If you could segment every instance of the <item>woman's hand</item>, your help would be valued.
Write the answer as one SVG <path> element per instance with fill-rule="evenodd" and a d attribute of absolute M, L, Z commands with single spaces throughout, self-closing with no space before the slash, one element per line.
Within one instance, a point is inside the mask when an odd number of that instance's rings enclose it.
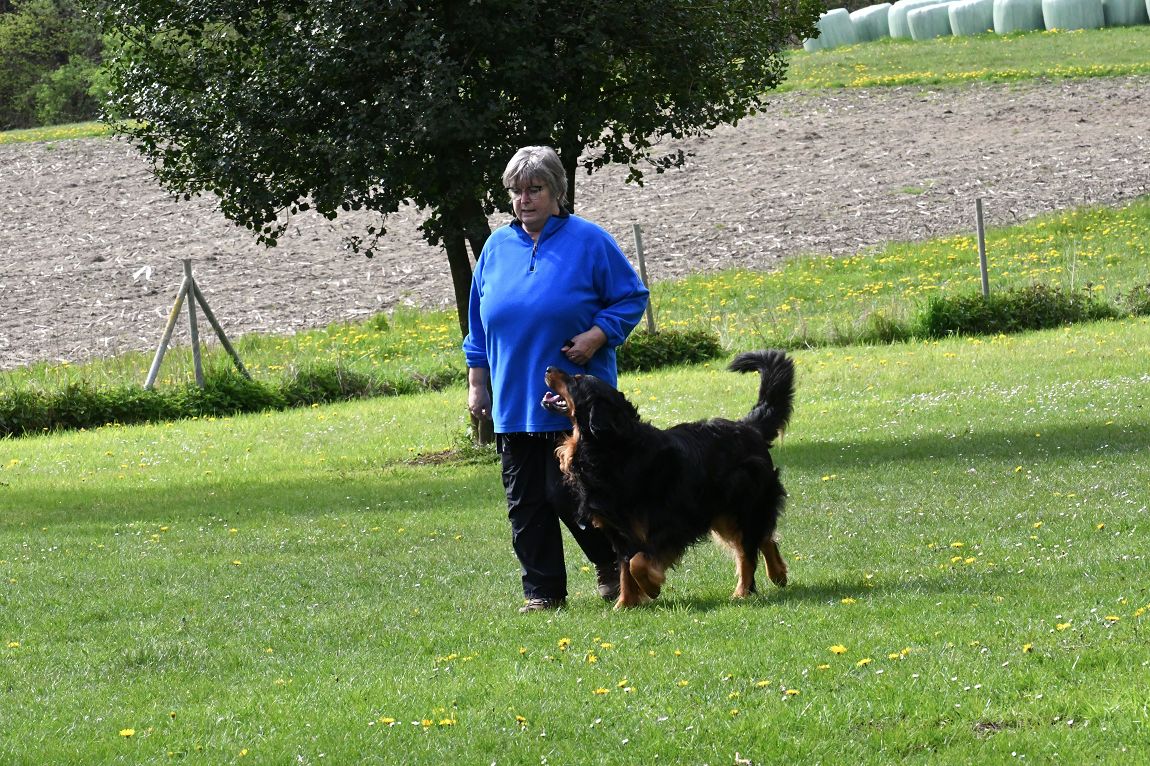
<path fill-rule="evenodd" d="M 605 333 L 596 325 L 589 330 L 573 337 L 568 344 L 564 346 L 562 350 L 568 360 L 580 366 L 585 366 L 597 352 L 607 341 Z"/>
<path fill-rule="evenodd" d="M 491 411 L 492 401 L 489 389 L 489 370 L 482 368 L 470 368 L 468 372 L 468 411 L 475 418 L 479 420 L 493 420 Z"/>

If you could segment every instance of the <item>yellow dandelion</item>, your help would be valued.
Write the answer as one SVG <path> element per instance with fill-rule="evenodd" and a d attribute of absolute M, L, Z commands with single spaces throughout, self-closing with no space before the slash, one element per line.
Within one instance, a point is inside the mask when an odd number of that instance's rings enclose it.
<path fill-rule="evenodd" d="M 762 688 L 768 686 L 770 683 L 770 681 L 766 679 L 756 682 L 755 685 L 758 688 Z"/>
<path fill-rule="evenodd" d="M 817 666 L 817 669 L 821 671 L 829 670 L 831 666 L 828 664 L 821 664 Z"/>
<path fill-rule="evenodd" d="M 855 598 L 847 597 L 841 600 L 841 603 L 849 605 L 857 603 Z"/>
<path fill-rule="evenodd" d="M 527 726 L 527 720 L 524 716 L 520 715 L 516 715 L 515 718 L 516 723 L 523 727 Z"/>
<path fill-rule="evenodd" d="M 873 662 L 872 658 L 863 658 L 856 662 L 856 667 L 865 667 Z"/>
<path fill-rule="evenodd" d="M 396 724 L 396 719 L 391 717 L 385 717 L 378 718 L 378 722 L 383 725 L 392 726 Z"/>
<path fill-rule="evenodd" d="M 599 695 L 604 695 L 609 694 L 610 690 L 603 687 L 599 687 L 594 690 L 592 694 Z"/>
<path fill-rule="evenodd" d="M 1022 650 L 1023 653 L 1031 653 L 1033 649 L 1033 644 L 1029 643 L 1023 645 Z"/>
<path fill-rule="evenodd" d="M 7 648 L 12 649 L 20 648 L 21 644 L 17 641 L 11 641 L 7 643 Z"/>
<path fill-rule="evenodd" d="M 1057 623 L 1055 627 L 1059 631 L 1064 631 L 1072 626 L 1072 622 L 1065 622 L 1063 623 Z"/>
<path fill-rule="evenodd" d="M 686 687 L 690 683 L 686 680 L 678 680 L 677 685 L 681 687 Z"/>
<path fill-rule="evenodd" d="M 126 738 L 132 738 L 136 733 L 136 729 L 126 728 L 119 731 L 119 736 Z"/>
<path fill-rule="evenodd" d="M 1116 622 L 1120 621 L 1121 617 L 1117 615 L 1107 615 L 1105 618 L 1106 621 L 1111 622 Z"/>
<path fill-rule="evenodd" d="M 571 646 L 572 641 L 569 637 L 565 637 L 560 639 L 558 643 L 558 647 L 561 651 L 565 651 Z"/>
<path fill-rule="evenodd" d="M 844 654 L 848 651 L 846 647 L 842 645 L 834 645 L 830 647 L 830 651 L 834 654 L 839 655 Z"/>
<path fill-rule="evenodd" d="M 786 696 L 795 696 L 800 694 L 800 691 L 796 689 L 788 689 L 784 692 Z"/>

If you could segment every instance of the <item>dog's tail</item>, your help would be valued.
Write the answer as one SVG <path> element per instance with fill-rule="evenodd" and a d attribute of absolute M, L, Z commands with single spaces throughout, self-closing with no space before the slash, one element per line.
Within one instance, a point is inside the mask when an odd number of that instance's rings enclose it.
<path fill-rule="evenodd" d="M 770 443 L 787 427 L 793 408 L 794 384 L 794 363 L 784 352 L 775 349 L 740 353 L 727 368 L 736 372 L 759 372 L 761 377 L 759 400 L 751 411 L 743 420 L 757 426 Z"/>

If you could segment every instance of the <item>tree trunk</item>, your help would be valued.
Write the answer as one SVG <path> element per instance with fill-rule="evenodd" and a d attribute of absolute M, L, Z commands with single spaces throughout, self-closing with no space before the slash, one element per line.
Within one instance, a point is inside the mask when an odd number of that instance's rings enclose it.
<path fill-rule="evenodd" d="M 466 337 L 469 331 L 469 300 L 473 273 L 472 260 L 468 253 L 469 245 L 476 261 L 491 230 L 479 202 L 472 201 L 462 205 L 455 212 L 458 223 L 448 228 L 443 238 L 443 244 L 448 256 L 457 306 L 457 314 L 462 336 Z M 471 415 L 472 436 L 479 445 L 490 444 L 494 439 L 493 424 L 491 420 L 478 419 Z"/>
<path fill-rule="evenodd" d="M 574 213 L 575 209 L 575 185 L 576 175 L 578 168 L 578 160 L 580 151 L 577 146 L 561 146 L 561 161 L 564 167 L 567 177 L 567 206 L 569 211 Z"/>
<path fill-rule="evenodd" d="M 443 236 L 443 245 L 448 258 L 456 303 L 457 315 L 462 337 L 466 337 L 468 330 L 468 314 L 471 283 L 473 270 L 467 250 L 466 240 L 462 230 L 452 226 Z"/>

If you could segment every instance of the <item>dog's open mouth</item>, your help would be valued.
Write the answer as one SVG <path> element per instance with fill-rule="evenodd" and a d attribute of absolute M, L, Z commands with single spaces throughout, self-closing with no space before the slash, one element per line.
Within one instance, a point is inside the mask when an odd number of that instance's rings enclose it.
<path fill-rule="evenodd" d="M 563 397 L 548 391 L 542 399 L 541 404 L 547 410 L 558 414 L 567 415 L 569 411 L 568 403 Z"/>
<path fill-rule="evenodd" d="M 551 412 L 571 417 L 571 408 L 567 398 L 570 377 L 561 370 L 553 367 L 548 367 L 543 380 L 550 390 L 545 393 L 540 405 Z"/>

